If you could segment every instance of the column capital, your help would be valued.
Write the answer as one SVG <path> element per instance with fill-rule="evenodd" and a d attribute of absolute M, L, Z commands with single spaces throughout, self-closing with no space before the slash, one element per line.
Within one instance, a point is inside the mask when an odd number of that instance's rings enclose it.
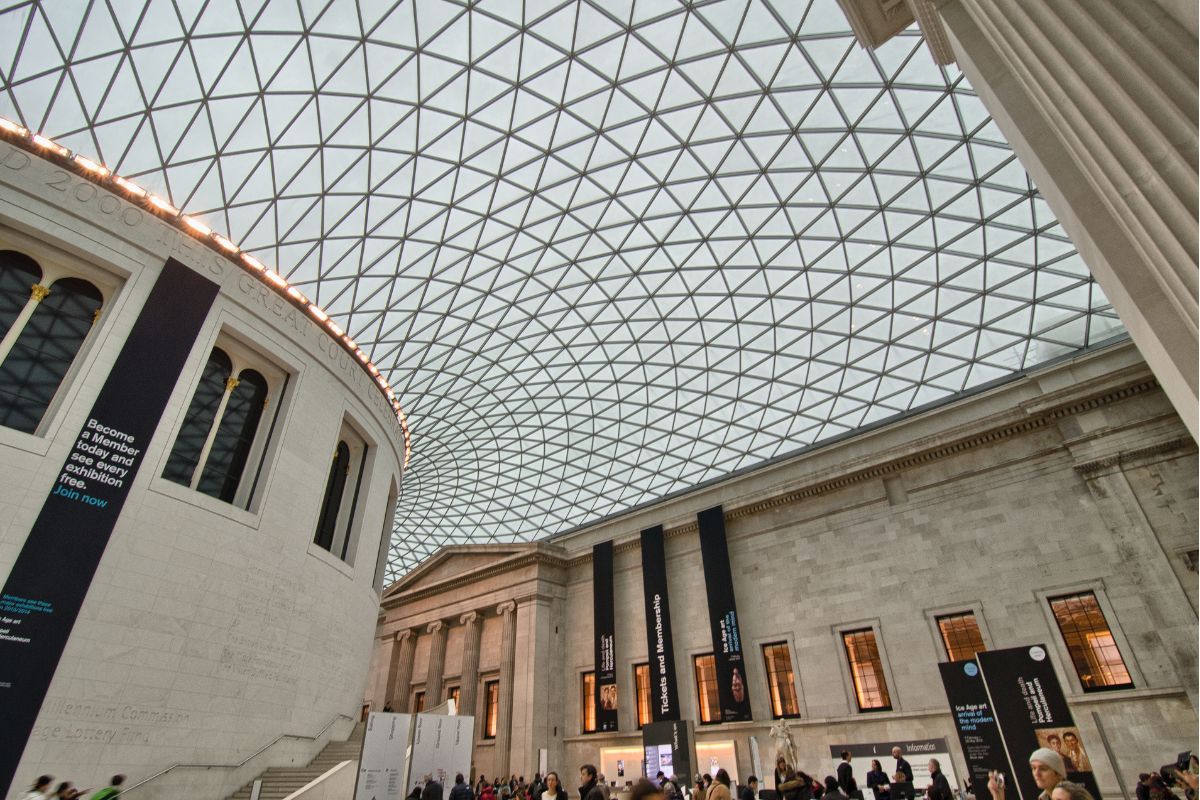
<path fill-rule="evenodd" d="M 410 639 L 415 635 L 412 629 L 404 629 L 399 631 L 395 632 L 394 637 L 395 641 L 399 643 L 403 643 Z"/>
<path fill-rule="evenodd" d="M 427 632 L 431 634 L 438 634 L 445 626 L 444 622 L 439 619 L 428 624 L 427 628 Z"/>
<path fill-rule="evenodd" d="M 459 619 L 459 624 L 465 626 L 473 625 L 479 620 L 480 616 L 477 611 L 470 611 L 461 615 Z"/>
<path fill-rule="evenodd" d="M 506 615 L 510 613 L 515 612 L 517 605 L 515 600 L 509 600 L 499 604 L 496 608 L 496 613 L 501 616 Z"/>

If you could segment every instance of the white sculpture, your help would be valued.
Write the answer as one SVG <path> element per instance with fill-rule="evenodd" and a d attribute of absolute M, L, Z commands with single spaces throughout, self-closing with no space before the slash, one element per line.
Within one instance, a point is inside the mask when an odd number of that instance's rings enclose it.
<path fill-rule="evenodd" d="M 770 729 L 769 734 L 775 746 L 775 759 L 782 757 L 790 767 L 795 768 L 796 762 L 796 753 L 790 725 L 788 720 L 780 719 Z"/>

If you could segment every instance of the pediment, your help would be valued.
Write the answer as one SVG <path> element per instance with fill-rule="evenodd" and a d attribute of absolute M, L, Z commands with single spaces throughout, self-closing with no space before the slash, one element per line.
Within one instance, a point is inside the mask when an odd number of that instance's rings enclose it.
<path fill-rule="evenodd" d="M 474 572 L 490 568 L 506 560 L 527 555 L 537 550 L 537 544 L 502 544 L 498 545 L 460 545 L 444 547 L 412 571 L 390 586 L 384 594 L 384 599 L 440 583 L 447 580 L 464 577 Z"/>

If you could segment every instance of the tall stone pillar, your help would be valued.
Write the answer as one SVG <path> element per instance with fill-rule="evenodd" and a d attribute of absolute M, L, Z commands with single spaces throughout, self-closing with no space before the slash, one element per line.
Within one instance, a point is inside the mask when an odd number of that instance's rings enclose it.
<path fill-rule="evenodd" d="M 1200 203 L 1197 181 L 1197 5 L 1179 0 L 926 0 L 839 0 L 862 45 L 876 47 L 917 19 L 938 63 L 956 61 L 1081 255 L 1195 440 L 1198 430 L 1198 298 L 1200 294 L 1197 219 Z"/>
<path fill-rule="evenodd" d="M 432 707 L 438 705 L 442 702 L 442 692 L 445 654 L 448 634 L 448 627 L 440 620 L 429 624 L 427 630 L 432 637 L 425 687 L 425 701 L 426 707 Z"/>
<path fill-rule="evenodd" d="M 388 701 L 396 712 L 404 712 L 408 711 L 413 663 L 415 655 L 416 636 L 413 630 L 404 630 L 396 634 L 397 646 L 393 648 L 394 681 L 389 681 L 389 690 Z"/>
<path fill-rule="evenodd" d="M 495 769 L 498 776 L 505 778 L 510 774 L 511 734 L 514 688 L 517 616 L 517 603 L 510 600 L 497 606 L 497 613 L 502 617 L 501 652 L 499 680 L 499 694 L 497 728 L 495 748 Z"/>
<path fill-rule="evenodd" d="M 390 700 L 388 694 L 394 678 L 394 669 L 399 648 L 395 636 L 391 635 L 381 640 L 378 646 L 379 653 L 375 662 L 380 666 L 375 678 L 375 683 L 371 691 L 370 701 L 372 710 L 382 710 Z"/>
<path fill-rule="evenodd" d="M 482 619 L 477 612 L 473 611 L 461 616 L 459 621 L 464 627 L 464 645 L 461 672 L 459 707 L 459 714 L 465 716 L 476 716 L 476 703 L 482 628 Z"/>

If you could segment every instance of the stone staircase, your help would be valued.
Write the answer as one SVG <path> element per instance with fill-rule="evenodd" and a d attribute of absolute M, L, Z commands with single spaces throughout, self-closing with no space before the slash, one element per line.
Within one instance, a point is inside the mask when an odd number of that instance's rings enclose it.
<path fill-rule="evenodd" d="M 348 740 L 340 742 L 331 741 L 325 747 L 306 767 L 270 767 L 261 775 L 262 785 L 260 800 L 280 800 L 308 783 L 343 761 L 358 761 L 364 730 L 363 723 L 357 723 Z M 230 800 L 248 800 L 251 796 L 253 781 L 230 796 Z"/>

